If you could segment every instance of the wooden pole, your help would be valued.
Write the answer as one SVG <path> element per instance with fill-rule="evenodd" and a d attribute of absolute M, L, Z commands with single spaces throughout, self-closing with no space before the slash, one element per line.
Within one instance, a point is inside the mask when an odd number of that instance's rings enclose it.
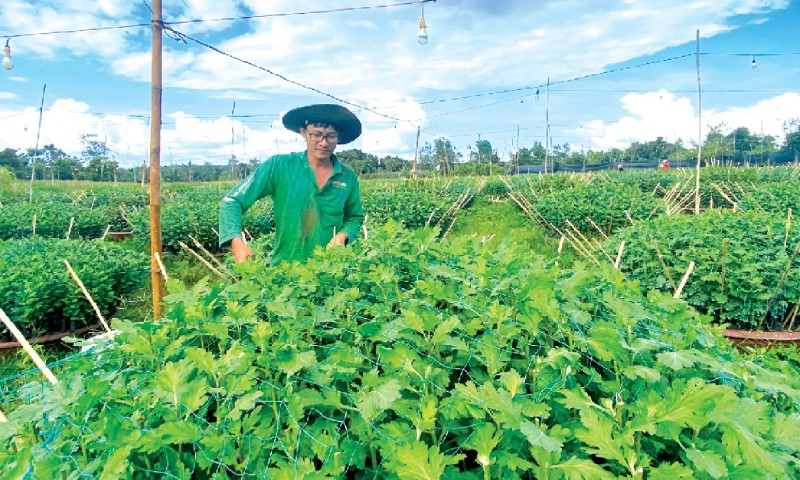
<path fill-rule="evenodd" d="M 695 203 L 695 214 L 699 214 L 700 208 L 700 169 L 701 165 L 702 137 L 702 102 L 700 76 L 700 43 L 699 28 L 696 32 L 696 68 L 697 76 L 698 98 L 698 149 L 696 167 Z"/>
<path fill-rule="evenodd" d="M 34 363 L 40 370 L 51 384 L 56 385 L 58 381 L 45 363 L 32 347 L 15 325 L 6 315 L 4 311 L 0 308 L 0 320 L 12 334 L 22 347 L 26 353 L 30 356 Z"/>
<path fill-rule="evenodd" d="M 150 154 L 150 226 L 151 274 L 154 318 L 160 318 L 163 314 L 163 308 L 162 301 L 164 289 L 164 279 L 156 258 L 162 252 L 161 221 L 160 181 L 161 123 L 162 91 L 162 35 L 163 31 L 162 12 L 162 0 L 152 0 L 152 29 L 151 96 Z"/>

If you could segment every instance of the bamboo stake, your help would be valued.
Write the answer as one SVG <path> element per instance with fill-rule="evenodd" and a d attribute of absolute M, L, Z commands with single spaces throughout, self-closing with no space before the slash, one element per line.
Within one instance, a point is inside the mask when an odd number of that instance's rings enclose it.
<path fill-rule="evenodd" d="M 669 271 L 656 241 L 655 238 L 651 238 L 651 240 L 655 249 L 663 270 L 665 273 L 674 290 L 676 287 L 675 283 Z"/>
<path fill-rule="evenodd" d="M 694 269 L 695 263 L 694 261 L 691 261 L 687 270 L 682 279 L 680 284 L 674 294 L 672 298 L 680 298 L 681 293 L 687 282 L 689 277 Z"/>
<path fill-rule="evenodd" d="M 74 223 L 74 217 L 71 217 L 70 221 L 66 235 L 66 239 L 69 240 Z"/>
<path fill-rule="evenodd" d="M 179 245 L 190 253 L 198 259 L 202 263 L 213 272 L 222 278 L 225 276 L 219 271 L 211 264 L 185 244 L 181 241 L 178 241 Z"/>
<path fill-rule="evenodd" d="M 587 219 L 596 230 L 606 239 L 608 239 L 609 238 L 607 234 L 601 229 L 600 228 L 590 217 L 587 217 Z"/>
<path fill-rule="evenodd" d="M 99 308 L 85 287 L 83 283 L 66 259 L 63 260 L 69 272 L 78 285 L 82 291 L 84 295 L 90 303 L 94 310 L 102 325 L 109 333 L 112 331 L 103 316 Z"/>
<path fill-rule="evenodd" d="M 795 247 L 793 253 L 789 259 L 785 268 L 779 280 L 769 301 L 767 306 L 765 315 L 762 319 L 758 326 L 760 329 L 777 297 L 781 287 L 783 286 L 790 271 L 795 259 L 800 252 L 800 242 L 798 242 Z"/>
<path fill-rule="evenodd" d="M 723 241 L 721 261 L 721 283 L 722 293 L 724 296 L 725 290 L 726 273 L 725 271 L 726 259 L 728 240 L 726 237 Z"/>
<path fill-rule="evenodd" d="M 789 207 L 788 211 L 786 228 L 784 244 L 784 247 L 786 247 L 788 243 L 788 239 L 790 231 L 791 225 L 792 209 L 790 208 Z"/>
<path fill-rule="evenodd" d="M 625 241 L 621 241 L 614 266 L 614 268 L 618 270 L 620 265 L 624 247 L 625 245 Z"/>
<path fill-rule="evenodd" d="M 158 252 L 154 252 L 155 259 L 163 276 L 165 281 L 169 280 L 168 279 L 168 275 L 165 267 Z"/>
<path fill-rule="evenodd" d="M 34 239 L 35 241 L 36 235 L 37 215 L 35 214 L 33 215 L 32 230 L 32 239 Z"/>
<path fill-rule="evenodd" d="M 55 385 L 59 382 L 41 358 L 10 319 L 6 315 L 4 311 L 0 308 L 0 320 L 13 335 L 23 348 L 26 353 L 30 356 L 34 363 L 40 370 L 51 384 Z"/>
<path fill-rule="evenodd" d="M 110 230 L 111 226 L 112 225 L 108 224 L 101 238 L 101 240 L 104 240 L 106 237 Z"/>
<path fill-rule="evenodd" d="M 626 209 L 625 213 L 627 218 L 631 225 L 634 225 L 634 222 L 630 215 L 628 211 Z"/>
<path fill-rule="evenodd" d="M 613 262 L 614 260 L 606 251 L 603 247 L 595 238 L 591 239 L 596 248 L 598 248 L 606 257 L 610 262 Z"/>
<path fill-rule="evenodd" d="M 443 238 L 445 238 L 452 228 L 456 221 L 458 217 L 456 216 L 454 216 L 452 221 L 447 230 L 442 237 Z"/>
<path fill-rule="evenodd" d="M 224 268 L 223 264 L 212 254 L 196 239 L 192 235 L 188 235 L 192 241 L 196 248 L 197 248 L 201 251 L 209 258 L 219 267 Z"/>
<path fill-rule="evenodd" d="M 737 207 L 737 202 L 733 201 L 717 184 L 712 184 L 712 188 L 713 186 L 728 202 L 732 204 L 734 211 L 736 211 Z"/>

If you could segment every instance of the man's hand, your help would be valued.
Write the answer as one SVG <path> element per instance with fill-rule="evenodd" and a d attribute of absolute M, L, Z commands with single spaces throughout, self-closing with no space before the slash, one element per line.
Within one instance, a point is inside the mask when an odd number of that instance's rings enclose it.
<path fill-rule="evenodd" d="M 349 238 L 348 234 L 345 232 L 341 232 L 339 233 L 338 233 L 334 236 L 332 238 L 328 244 L 328 246 L 335 245 L 346 245 Z"/>
<path fill-rule="evenodd" d="M 251 249 L 245 242 L 242 238 L 236 237 L 231 242 L 231 250 L 234 256 L 235 263 L 242 262 L 252 257 L 253 253 Z"/>

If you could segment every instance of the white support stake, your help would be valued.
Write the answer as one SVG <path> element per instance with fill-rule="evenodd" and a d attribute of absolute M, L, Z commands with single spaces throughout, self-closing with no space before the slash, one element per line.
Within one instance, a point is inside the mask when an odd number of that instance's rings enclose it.
<path fill-rule="evenodd" d="M 90 303 L 99 319 L 102 325 L 106 330 L 107 332 L 111 333 L 112 331 L 103 316 L 99 308 L 85 287 L 83 283 L 77 275 L 67 260 L 65 258 L 64 262 L 69 272 L 78 285 L 82 291 L 84 295 Z"/>
<path fill-rule="evenodd" d="M 66 235 L 66 239 L 69 240 L 71 235 L 71 231 L 74 225 L 74 217 L 71 217 L 70 221 Z"/>
<path fill-rule="evenodd" d="M 165 282 L 168 278 L 167 272 L 164 265 L 158 252 L 154 252 L 154 257 L 164 278 Z"/>
<path fill-rule="evenodd" d="M 695 263 L 694 261 L 691 261 L 688 268 L 681 281 L 672 298 L 680 298 L 681 293 L 687 282 L 689 277 L 694 269 Z"/>
<path fill-rule="evenodd" d="M 51 371 L 25 338 L 15 325 L 6 315 L 4 311 L 0 308 L 0 320 L 12 334 L 25 351 L 48 380 L 51 384 L 56 385 L 58 381 Z"/>
<path fill-rule="evenodd" d="M 8 421 L 7 419 L 1 410 L 0 411 L 0 423 L 6 422 Z"/>
<path fill-rule="evenodd" d="M 625 241 L 622 241 L 619 246 L 618 253 L 615 263 L 614 268 L 618 270 L 620 265 L 623 252 L 625 245 Z"/>

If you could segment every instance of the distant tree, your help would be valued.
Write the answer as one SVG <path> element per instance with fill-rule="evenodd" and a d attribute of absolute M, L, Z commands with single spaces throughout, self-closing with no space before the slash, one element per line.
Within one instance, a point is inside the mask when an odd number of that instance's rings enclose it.
<path fill-rule="evenodd" d="M 16 178 L 21 179 L 27 178 L 29 175 L 28 171 L 26 167 L 26 162 L 25 158 L 18 155 L 17 154 L 16 150 L 9 148 L 0 151 L 0 167 L 3 167 L 9 170 Z"/>
<path fill-rule="evenodd" d="M 796 159 L 800 151 L 800 118 L 795 118 L 784 122 L 783 127 L 785 139 L 782 149 L 788 151 L 793 151 Z"/>
<path fill-rule="evenodd" d="M 443 137 L 435 139 L 433 149 L 433 162 L 442 174 L 447 175 L 453 174 L 454 166 L 458 157 L 461 157 L 455 150 L 451 141 Z"/>

